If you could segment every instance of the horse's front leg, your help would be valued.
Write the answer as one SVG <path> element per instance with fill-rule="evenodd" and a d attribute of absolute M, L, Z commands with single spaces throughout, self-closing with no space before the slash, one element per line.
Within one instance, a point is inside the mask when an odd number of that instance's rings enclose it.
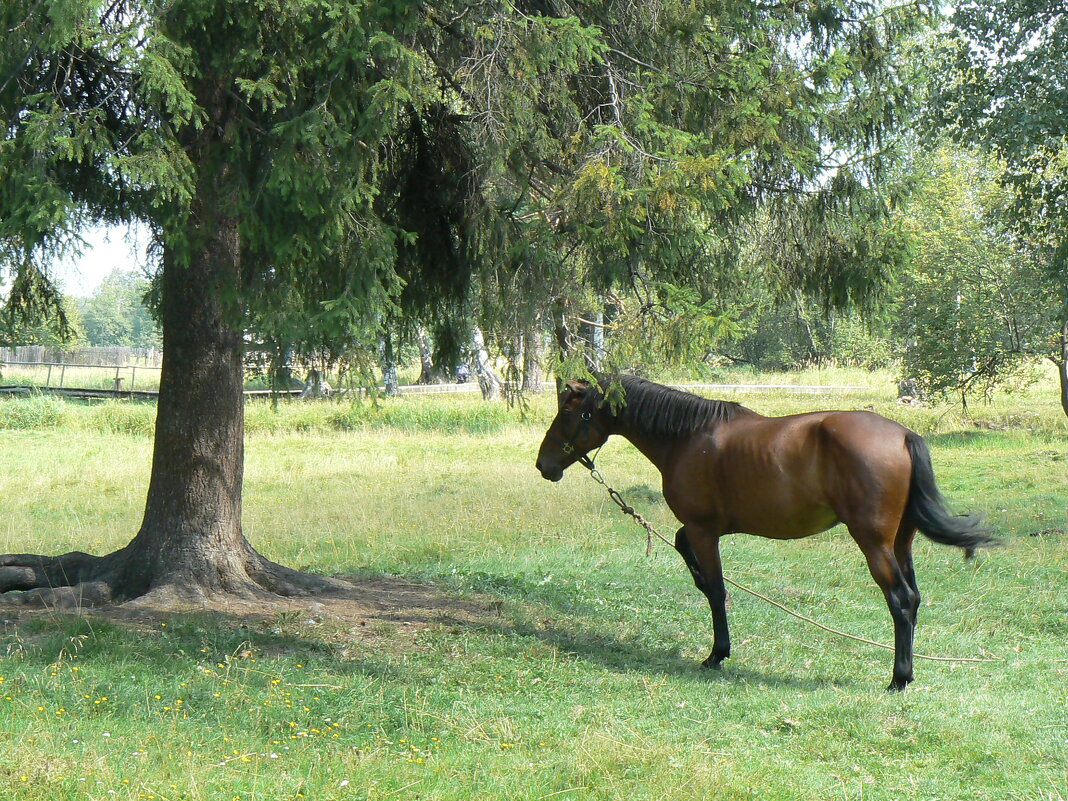
<path fill-rule="evenodd" d="M 702 662 L 702 667 L 720 669 L 722 661 L 730 656 L 730 641 L 726 609 L 726 593 L 719 550 L 719 535 L 711 535 L 694 530 L 692 538 L 684 525 L 676 534 L 675 547 L 687 565 L 697 587 L 707 598 L 711 609 L 713 624 L 714 641 L 712 653 Z"/>

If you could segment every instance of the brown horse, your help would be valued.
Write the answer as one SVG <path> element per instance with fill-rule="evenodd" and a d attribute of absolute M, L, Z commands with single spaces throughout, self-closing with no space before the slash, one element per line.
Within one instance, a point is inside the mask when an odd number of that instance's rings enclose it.
<path fill-rule="evenodd" d="M 733 402 L 706 399 L 631 376 L 602 377 L 595 386 L 583 381 L 569 381 L 559 398 L 559 409 L 541 444 L 536 465 L 544 478 L 556 482 L 576 460 L 592 467 L 586 453 L 601 446 L 612 433 L 625 437 L 661 471 L 665 501 L 682 524 L 674 543 L 711 607 L 715 646 L 703 666 L 718 669 L 730 650 L 719 542 L 725 534 L 746 533 L 777 539 L 803 539 L 843 522 L 866 558 L 869 570 L 885 596 L 894 623 L 895 653 L 891 690 L 903 690 L 913 679 L 913 637 L 920 597 L 913 568 L 912 543 L 917 529 L 934 541 L 967 549 L 996 544 L 977 517 L 949 515 L 935 483 L 928 449 L 922 437 L 894 421 L 868 411 L 822 411 L 768 418 Z M 604 393 L 616 381 L 621 382 L 624 400 L 616 412 Z"/>

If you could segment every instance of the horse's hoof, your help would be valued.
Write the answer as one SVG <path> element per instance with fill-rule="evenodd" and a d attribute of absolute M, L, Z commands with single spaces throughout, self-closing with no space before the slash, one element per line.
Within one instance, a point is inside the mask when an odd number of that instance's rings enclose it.
<path fill-rule="evenodd" d="M 726 657 L 719 658 L 711 655 L 700 664 L 703 669 L 708 669 L 721 670 L 723 661 Z"/>
<path fill-rule="evenodd" d="M 897 678 L 895 677 L 887 688 L 887 692 L 900 692 L 904 691 L 912 680 L 912 678 L 905 679 Z"/>

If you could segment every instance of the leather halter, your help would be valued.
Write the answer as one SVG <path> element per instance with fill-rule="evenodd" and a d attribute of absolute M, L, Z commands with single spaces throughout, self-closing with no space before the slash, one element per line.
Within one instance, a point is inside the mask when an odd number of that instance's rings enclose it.
<path fill-rule="evenodd" d="M 595 427 L 592 418 L 592 412 L 587 410 L 580 413 L 581 421 L 576 427 L 570 438 L 566 439 L 550 431 L 546 433 L 546 438 L 559 444 L 564 453 L 569 456 L 575 453 L 577 440 Z M 576 461 L 589 469 L 593 469 L 593 462 L 585 452 L 575 457 Z M 597 433 L 601 433 L 598 429 Z"/>

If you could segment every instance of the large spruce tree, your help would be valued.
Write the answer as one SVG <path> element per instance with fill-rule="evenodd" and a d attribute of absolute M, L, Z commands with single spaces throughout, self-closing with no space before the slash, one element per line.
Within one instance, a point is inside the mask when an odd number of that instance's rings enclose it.
<path fill-rule="evenodd" d="M 476 289 L 508 298 L 502 308 L 542 312 L 578 283 L 640 290 L 650 278 L 682 284 L 730 267 L 756 211 L 771 209 L 781 224 L 762 252 L 778 262 L 783 280 L 839 303 L 868 296 L 897 258 L 897 239 L 881 225 L 888 205 L 877 184 L 907 93 L 896 68 L 900 42 L 921 24 L 918 6 L 833 0 L 799 3 L 529 0 L 476 3 L 166 0 L 13 0 L 0 10 L 0 104 L 6 125 L 0 145 L 0 255 L 12 278 L 8 313 L 40 314 L 54 295 L 44 264 L 84 223 L 142 220 L 153 230 L 161 253 L 158 283 L 164 354 L 151 480 L 141 529 L 126 547 L 110 555 L 0 556 L 0 589 L 50 601 L 61 592 L 91 600 L 308 593 L 330 583 L 271 563 L 251 548 L 241 531 L 243 354 L 249 332 L 286 350 L 374 342 L 378 323 L 403 310 L 441 328 L 470 310 L 465 301 Z"/>

